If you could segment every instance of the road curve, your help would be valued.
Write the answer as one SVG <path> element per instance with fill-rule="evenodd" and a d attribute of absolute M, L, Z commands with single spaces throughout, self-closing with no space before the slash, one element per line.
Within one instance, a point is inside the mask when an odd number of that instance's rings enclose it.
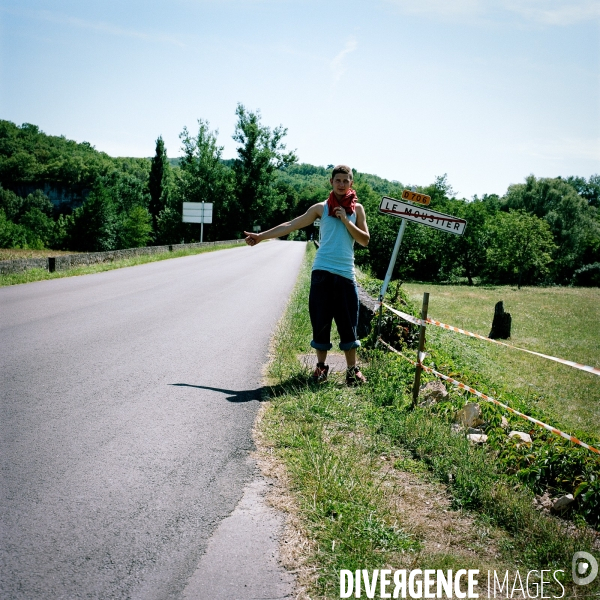
<path fill-rule="evenodd" d="M 276 241 L 89 275 L 0 288 L 0 597 L 4 600 L 153 599 L 179 598 L 215 528 L 235 507 L 254 470 L 248 455 L 252 448 L 251 429 L 259 403 L 261 374 L 271 334 L 292 290 L 304 252 L 304 243 Z"/>

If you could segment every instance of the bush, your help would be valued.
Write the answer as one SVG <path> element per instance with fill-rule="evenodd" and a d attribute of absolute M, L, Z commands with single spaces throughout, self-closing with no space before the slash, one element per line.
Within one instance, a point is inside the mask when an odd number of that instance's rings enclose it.
<path fill-rule="evenodd" d="M 141 206 L 135 206 L 122 216 L 118 233 L 118 247 L 123 248 L 133 248 L 146 246 L 152 238 L 152 218 L 148 210 Z"/>
<path fill-rule="evenodd" d="M 30 243 L 37 243 L 33 240 L 39 241 L 42 247 L 47 247 L 52 244 L 55 236 L 55 223 L 52 218 L 48 216 L 37 207 L 33 207 L 21 217 L 19 224 L 29 230 L 28 239 Z"/>
<path fill-rule="evenodd" d="M 0 247 L 5 248 L 14 248 L 27 247 L 27 231 L 25 227 L 18 225 L 7 219 L 6 215 L 3 209 L 0 208 Z"/>

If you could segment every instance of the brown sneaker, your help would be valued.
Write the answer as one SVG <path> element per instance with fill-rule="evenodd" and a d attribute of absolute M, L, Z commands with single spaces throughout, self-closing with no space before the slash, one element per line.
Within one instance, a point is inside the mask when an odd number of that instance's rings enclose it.
<path fill-rule="evenodd" d="M 367 383 L 367 380 L 360 370 L 358 366 L 354 366 L 348 368 L 346 372 L 346 384 L 349 386 L 356 386 L 361 385 Z"/>
<path fill-rule="evenodd" d="M 313 382 L 322 382 L 326 380 L 328 375 L 329 366 L 322 363 L 317 363 L 316 369 L 312 375 Z"/>

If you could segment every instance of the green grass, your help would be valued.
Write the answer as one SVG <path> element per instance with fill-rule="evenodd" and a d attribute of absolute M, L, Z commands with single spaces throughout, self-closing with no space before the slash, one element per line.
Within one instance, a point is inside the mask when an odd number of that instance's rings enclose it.
<path fill-rule="evenodd" d="M 424 291 L 430 292 L 429 315 L 445 323 L 487 336 L 490 332 L 495 303 L 502 300 L 505 309 L 512 317 L 511 345 L 600 368 L 600 288 L 529 288 L 448 286 L 425 284 L 403 284 L 410 298 L 420 306 Z M 493 382 L 498 393 L 509 391 L 515 392 L 537 406 L 572 432 L 584 432 L 600 436 L 600 377 L 538 357 L 436 328 L 431 326 L 427 332 L 432 344 L 453 346 L 487 379 Z"/>
<path fill-rule="evenodd" d="M 432 410 L 442 418 L 451 421 L 458 410 L 468 401 L 480 403 L 487 424 L 488 448 L 495 456 L 499 472 L 538 495 L 548 491 L 553 497 L 571 493 L 577 500 L 564 516 L 600 529 L 600 460 L 598 455 L 525 420 L 490 402 L 481 401 L 467 392 L 459 392 L 451 386 L 453 391 L 446 401 L 437 404 Z M 580 439 L 600 449 L 600 437 L 595 432 L 598 424 L 594 421 L 583 428 L 576 428 L 566 412 L 558 410 L 531 386 L 520 388 L 505 379 L 504 363 L 491 361 L 488 349 L 500 350 L 501 360 L 511 350 L 435 327 L 427 327 L 427 355 L 425 363 L 525 414 L 574 434 Z M 473 330 L 472 324 L 476 324 L 477 311 L 485 310 L 486 300 L 477 296 L 477 290 L 468 289 L 466 293 L 478 301 L 463 309 L 472 321 L 460 323 L 463 328 Z M 509 430 L 527 431 L 533 439 L 532 447 L 520 446 L 506 436 Z M 534 361 L 525 368 L 523 364 L 518 365 L 517 372 L 533 376 L 535 367 L 548 367 L 544 359 L 533 357 Z M 585 383 L 598 384 L 596 376 L 559 365 L 565 375 L 573 375 L 564 369 L 583 375 L 580 379 Z M 539 317 L 535 330 L 543 337 L 551 337 L 553 333 L 543 333 L 551 319 Z M 462 288 L 447 297 L 450 303 L 455 302 Z M 561 304 L 564 314 L 570 312 L 567 302 L 563 297 Z M 500 426 L 502 417 L 508 418 L 508 427 L 506 431 Z M 580 333 L 594 336 L 594 329 Z M 590 398 L 584 392 L 581 397 L 585 400 Z M 435 378 L 425 374 L 425 380 Z M 551 381 L 543 380 L 549 388 Z M 413 303 L 412 310 L 416 314 L 416 307 Z M 591 402 L 592 411 L 597 407 Z M 367 284 L 378 283 L 367 280 Z"/>
<path fill-rule="evenodd" d="M 176 250 L 172 252 L 167 252 L 149 255 L 142 255 L 125 259 L 85 266 L 77 267 L 71 269 L 58 271 L 51 273 L 44 269 L 30 269 L 22 273 L 2 275 L 0 275 L 0 287 L 5 286 L 59 278 L 91 274 L 158 261 L 210 252 L 230 248 L 239 247 L 239 244 L 225 244 L 223 245 L 211 246 L 200 248 L 193 248 Z"/>
<path fill-rule="evenodd" d="M 299 513 L 299 522 L 311 544 L 307 562 L 316 574 L 309 589 L 311 598 L 339 598 L 339 570 L 387 568 L 513 568 L 525 572 L 530 569 L 564 569 L 568 595 L 574 596 L 578 591 L 569 583 L 571 558 L 575 550 L 591 550 L 592 537 L 585 528 L 568 530 L 565 522 L 547 516 L 533 509 L 531 487 L 506 471 L 497 451 L 470 445 L 464 436 L 452 434 L 449 421 L 454 406 L 465 402 L 465 397 L 451 390 L 450 400 L 435 410 L 424 408 L 410 409 L 413 367 L 404 360 L 380 351 L 365 351 L 367 386 L 347 389 L 339 378 L 332 377 L 324 384 L 314 386 L 296 356 L 307 352 L 311 335 L 307 312 L 307 298 L 313 250 L 309 244 L 307 258 L 287 312 L 275 336 L 273 361 L 270 366 L 271 402 L 259 426 L 266 442 L 285 465 Z M 402 471 L 448 487 L 457 516 L 466 513 L 474 515 L 473 529 L 482 532 L 480 545 L 469 542 L 478 553 L 475 557 L 462 548 L 436 553 L 424 548 L 425 539 L 412 526 L 422 515 L 407 519 L 398 508 L 397 500 L 403 491 L 394 482 Z M 435 357 L 459 369 L 463 357 L 460 345 Z M 477 366 L 463 372 L 467 377 L 478 378 Z M 381 457 L 390 457 L 392 468 L 383 469 Z M 462 348 L 468 356 L 480 354 L 466 345 Z M 497 546 L 495 558 L 485 553 L 489 546 Z M 589 587 L 585 593 L 599 590 Z"/>

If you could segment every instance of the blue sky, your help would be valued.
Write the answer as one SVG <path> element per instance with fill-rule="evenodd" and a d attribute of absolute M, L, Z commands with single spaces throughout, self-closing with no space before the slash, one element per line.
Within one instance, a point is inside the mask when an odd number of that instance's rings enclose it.
<path fill-rule="evenodd" d="M 86 142 L 114 156 L 152 156 L 157 136 L 163 135 L 169 156 L 180 155 L 179 134 L 185 125 L 193 132 L 198 118 L 210 121 L 227 158 L 235 157 L 236 143 L 232 140 L 237 102 L 261 112 L 264 125 L 288 127 L 287 147 L 296 150 L 301 161 L 319 165 L 344 162 L 358 169 L 407 184 L 427 185 L 444 172 L 459 197 L 488 193 L 504 194 L 509 184 L 522 182 L 531 172 L 539 177 L 579 175 L 587 177 L 600 171 L 600 2 L 596 0 L 379 0 L 342 2 L 321 0 L 180 0 L 144 2 L 137 0 L 0 0 L 0 118 L 39 125 L 44 132 Z"/>

